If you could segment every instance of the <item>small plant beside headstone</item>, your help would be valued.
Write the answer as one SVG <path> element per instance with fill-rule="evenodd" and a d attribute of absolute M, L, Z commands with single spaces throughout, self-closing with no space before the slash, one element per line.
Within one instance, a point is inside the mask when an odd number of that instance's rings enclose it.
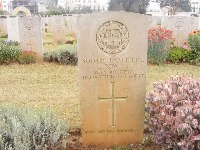
<path fill-rule="evenodd" d="M 19 57 L 19 63 L 22 64 L 29 64 L 37 62 L 36 61 L 36 53 L 32 51 L 28 50 L 23 50 L 25 51 L 22 51 L 21 55 Z"/>
<path fill-rule="evenodd" d="M 21 49 L 17 44 L 16 42 L 8 41 L 0 41 L 0 64 L 9 64 L 15 62 L 17 62 L 19 57 L 21 53 Z"/>
<path fill-rule="evenodd" d="M 191 51 L 191 49 L 188 45 L 187 42 L 184 42 L 184 45 L 182 47 L 178 47 L 173 45 L 171 45 L 171 47 L 169 51 L 167 60 L 170 62 L 177 64 L 178 63 L 185 62 L 189 62 L 193 59 L 193 55 Z"/>
<path fill-rule="evenodd" d="M 170 39 L 172 39 L 172 31 L 166 29 L 159 26 L 158 27 L 150 29 L 148 32 L 148 61 L 153 64 L 164 64 L 166 62 L 167 58 L 168 50 L 170 42 Z"/>
<path fill-rule="evenodd" d="M 147 109 L 146 109 L 149 114 L 149 128 L 152 132 L 154 136 L 154 139 L 157 144 L 161 145 L 163 149 L 173 149 L 188 150 L 199 149 L 198 144 L 200 140 L 200 124 L 199 126 L 200 118 L 200 82 L 194 79 L 190 78 L 184 78 L 177 76 L 171 76 L 170 80 L 164 81 L 160 81 L 154 84 L 154 88 L 152 89 L 147 97 Z"/>
<path fill-rule="evenodd" d="M 23 108 L 15 106 L 1 106 L 0 109 L 0 149 L 3 150 L 9 150 L 13 149 L 18 150 L 25 150 L 32 149 L 36 150 L 43 149 L 55 149 L 64 150 L 66 146 L 66 141 L 67 133 L 66 124 L 62 121 L 53 113 L 55 112 L 50 111 L 47 109 L 29 107 Z"/>
<path fill-rule="evenodd" d="M 50 62 L 55 62 L 66 65 L 76 65 L 78 61 L 77 54 L 77 46 L 75 45 L 62 45 L 54 49 L 49 52 L 45 52 L 44 55 L 44 60 Z"/>
<path fill-rule="evenodd" d="M 193 55 L 194 57 L 192 63 L 198 65 L 200 65 L 200 30 L 196 30 L 190 33 L 188 38 L 188 42 L 193 54 L 195 55 Z"/>

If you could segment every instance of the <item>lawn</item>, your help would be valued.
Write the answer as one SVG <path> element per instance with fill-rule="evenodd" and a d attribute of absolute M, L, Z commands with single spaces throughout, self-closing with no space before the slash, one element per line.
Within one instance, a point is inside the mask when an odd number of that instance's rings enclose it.
<path fill-rule="evenodd" d="M 65 66 L 52 63 L 42 63 L 44 64 L 22 65 L 0 66 L 0 105 L 11 104 L 26 106 L 29 105 L 39 107 L 46 107 L 53 110 L 67 123 L 69 128 L 73 128 L 80 127 L 80 105 L 78 87 L 78 66 Z M 192 76 L 196 79 L 200 80 L 200 67 L 196 66 L 192 66 L 187 64 L 176 65 L 172 65 L 156 66 L 148 65 L 147 76 L 147 94 L 152 86 L 153 82 L 163 79 L 168 79 L 171 74 L 175 75 L 177 74 L 181 76 Z"/>

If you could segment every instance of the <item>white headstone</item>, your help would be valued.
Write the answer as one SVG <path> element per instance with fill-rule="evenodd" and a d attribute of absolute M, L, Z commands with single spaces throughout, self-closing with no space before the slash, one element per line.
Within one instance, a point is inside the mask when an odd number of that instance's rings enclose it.
<path fill-rule="evenodd" d="M 145 81 L 146 76 L 147 54 L 147 38 L 148 16 L 124 12 L 105 12 L 103 13 L 94 13 L 80 16 L 78 22 L 79 31 L 78 36 L 79 79 L 80 85 L 81 110 L 82 130 L 82 134 L 83 144 L 92 145 L 104 145 L 108 146 L 115 145 L 124 145 L 132 143 L 139 143 L 143 141 L 144 115 L 146 86 Z"/>
<path fill-rule="evenodd" d="M 8 36 L 8 40 L 20 42 L 19 31 L 18 18 L 16 17 L 14 18 L 7 18 L 7 26 Z"/>
<path fill-rule="evenodd" d="M 173 36 L 175 39 L 175 44 L 178 46 L 183 46 L 183 44 L 186 40 L 187 41 L 189 33 L 194 30 L 198 29 L 198 22 L 197 18 L 192 17 L 180 16 L 172 16 L 168 17 L 163 17 L 161 21 L 162 28 L 163 27 L 167 29 L 173 31 Z"/>
<path fill-rule="evenodd" d="M 37 53 L 37 57 L 38 61 L 42 61 L 43 59 L 43 47 L 42 36 L 41 19 L 40 17 L 36 17 L 30 16 L 32 17 L 23 17 L 19 18 L 19 23 L 20 39 L 20 43 L 22 50 L 27 50 L 27 49 Z"/>

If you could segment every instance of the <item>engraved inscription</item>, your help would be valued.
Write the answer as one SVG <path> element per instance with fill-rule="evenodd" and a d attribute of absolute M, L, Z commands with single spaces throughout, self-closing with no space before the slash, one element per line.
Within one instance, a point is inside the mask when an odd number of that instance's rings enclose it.
<path fill-rule="evenodd" d="M 175 26 L 178 30 L 179 29 L 183 27 L 183 19 L 181 18 L 177 18 L 175 22 Z"/>
<path fill-rule="evenodd" d="M 86 134 L 92 134 L 96 133 L 100 134 L 109 133 L 128 133 L 135 132 L 139 132 L 142 130 L 140 129 L 122 129 L 112 130 L 107 129 L 103 130 L 99 130 L 95 131 L 96 130 L 86 131 L 82 131 Z"/>
<path fill-rule="evenodd" d="M 34 20 L 33 22 L 32 18 L 26 18 L 24 22 L 26 30 L 27 29 L 28 30 L 32 30 L 34 26 Z"/>
<path fill-rule="evenodd" d="M 96 37 L 97 44 L 101 50 L 105 52 L 105 53 L 112 54 L 116 54 L 121 52 L 124 50 L 125 50 L 129 43 L 129 34 L 128 30 L 125 25 L 117 21 L 107 21 L 109 22 L 105 22 L 102 26 L 100 26 L 97 32 Z"/>
<path fill-rule="evenodd" d="M 105 100 L 112 100 L 112 126 L 110 127 L 115 127 L 114 112 L 115 114 L 115 100 L 127 100 L 127 97 L 115 97 L 114 93 L 116 92 L 114 92 L 115 86 L 115 82 L 111 82 L 112 84 L 112 97 L 110 98 L 98 98 L 100 101 Z"/>
<path fill-rule="evenodd" d="M 124 57 L 126 58 L 121 58 L 115 57 L 117 58 L 84 58 L 81 60 L 83 64 L 87 65 L 88 64 L 94 64 L 95 66 L 95 68 L 92 74 L 86 74 L 82 76 L 83 81 L 84 80 L 93 79 L 106 79 L 110 78 L 111 79 L 128 78 L 128 79 L 135 78 L 145 78 L 145 75 L 142 70 L 140 71 L 133 70 L 133 69 L 129 67 L 130 64 L 135 65 L 137 65 L 144 62 L 145 61 L 140 58 L 130 58 Z"/>
<path fill-rule="evenodd" d="M 61 18 L 59 17 L 57 17 L 56 16 L 55 21 L 57 24 L 61 24 Z"/>

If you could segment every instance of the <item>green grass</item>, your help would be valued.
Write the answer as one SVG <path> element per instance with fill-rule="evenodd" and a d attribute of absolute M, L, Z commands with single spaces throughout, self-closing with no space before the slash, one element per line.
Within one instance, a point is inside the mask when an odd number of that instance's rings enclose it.
<path fill-rule="evenodd" d="M 7 38 L 0 38 L 0 41 L 7 40 Z"/>
<path fill-rule="evenodd" d="M 22 65 L 0 66 L 0 105 L 11 104 L 15 104 L 25 106 L 29 105 L 39 107 L 47 107 L 55 111 L 64 121 L 68 122 L 70 128 L 76 127 L 80 127 L 80 105 L 78 87 L 78 66 L 64 66 L 52 63 L 53 64 L 43 63 L 44 64 Z M 200 67 L 196 66 L 192 66 L 187 64 L 182 64 L 180 65 L 175 65 L 153 66 L 149 65 L 147 69 L 147 93 L 152 86 L 153 82 L 163 79 L 169 79 L 169 76 L 178 74 L 182 76 L 192 76 L 200 81 Z"/>

